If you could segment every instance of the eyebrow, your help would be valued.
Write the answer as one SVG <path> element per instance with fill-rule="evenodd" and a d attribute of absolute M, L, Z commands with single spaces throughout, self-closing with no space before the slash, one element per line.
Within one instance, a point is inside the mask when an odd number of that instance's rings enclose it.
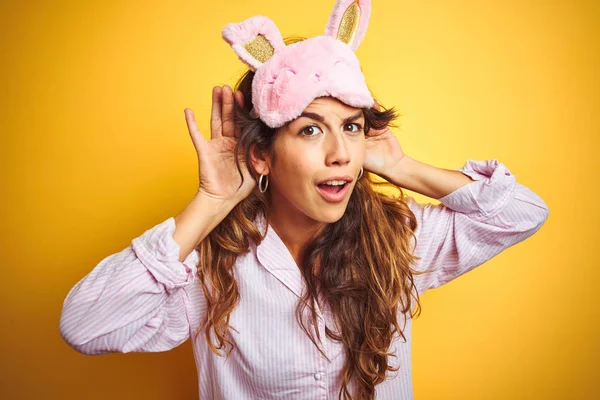
<path fill-rule="evenodd" d="M 320 122 L 324 123 L 325 119 L 324 117 L 319 114 L 311 112 L 302 112 L 300 116 L 298 117 L 305 117 L 316 120 Z M 362 116 L 363 116 L 363 112 L 359 111 L 358 113 L 347 118 L 343 121 L 344 124 L 352 122 L 358 119 Z"/>

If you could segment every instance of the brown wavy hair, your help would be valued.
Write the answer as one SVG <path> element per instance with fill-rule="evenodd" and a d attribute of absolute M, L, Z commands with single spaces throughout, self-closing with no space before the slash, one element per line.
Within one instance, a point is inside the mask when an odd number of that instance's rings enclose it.
<path fill-rule="evenodd" d="M 299 267 L 306 283 L 307 290 L 298 303 L 296 318 L 302 328 L 322 354 L 326 357 L 302 318 L 305 308 L 310 305 L 312 328 L 320 341 L 315 310 L 315 301 L 327 302 L 338 330 L 325 329 L 326 335 L 331 339 L 343 343 L 347 355 L 342 371 L 343 383 L 338 398 L 354 399 L 347 387 L 354 377 L 357 386 L 354 398 L 374 399 L 375 387 L 386 378 L 386 371 L 398 371 L 387 363 L 391 341 L 396 333 L 406 340 L 397 318 L 399 311 L 412 317 L 420 315 L 421 309 L 418 295 L 414 287 L 413 274 L 422 274 L 410 266 L 419 258 L 411 253 L 411 239 L 415 240 L 416 218 L 405 202 L 403 189 L 385 181 L 375 181 L 367 171 L 356 183 L 344 215 L 334 223 L 328 224 L 312 242 L 303 250 Z M 197 247 L 200 257 L 198 276 L 207 301 L 207 314 L 197 335 L 204 331 L 210 349 L 219 356 L 226 343 L 230 347 L 227 357 L 233 349 L 233 344 L 227 337 L 230 314 L 237 304 L 240 296 L 233 271 L 236 258 L 249 252 L 250 241 L 258 245 L 264 238 L 253 222 L 259 212 L 263 213 L 268 228 L 270 203 L 269 191 L 261 194 L 256 187 L 252 194 L 237 204 L 227 216 Z M 276 164 L 272 148 L 277 130 L 270 128 L 260 120 L 251 117 L 253 72 L 248 70 L 240 78 L 233 89 L 244 93 L 245 104 L 243 108 L 235 103 L 235 123 L 239 124 L 241 134 L 234 152 L 242 156 L 255 180 L 259 176 L 252 166 L 250 155 L 254 148 L 268 152 Z M 369 108 L 362 108 L 365 118 L 365 136 L 372 128 L 381 129 L 392 124 L 399 114 L 393 109 L 385 109 L 382 105 L 382 111 Z M 390 196 L 376 191 L 377 186 L 398 189 L 398 197 Z M 305 38 L 294 37 L 285 39 L 287 45 Z M 211 342 L 210 328 L 214 329 L 217 345 Z M 416 300 L 417 306 L 412 313 L 411 296 Z"/>

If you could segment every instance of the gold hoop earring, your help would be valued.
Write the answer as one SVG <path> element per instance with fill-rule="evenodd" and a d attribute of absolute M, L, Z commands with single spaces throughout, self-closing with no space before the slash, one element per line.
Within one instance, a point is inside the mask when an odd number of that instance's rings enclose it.
<path fill-rule="evenodd" d="M 266 192 L 268 185 L 268 176 L 266 175 L 261 174 L 259 180 L 258 185 L 259 183 L 259 191 L 262 193 Z M 266 184 L 263 190 L 262 186 L 263 178 L 263 177 L 266 177 Z"/>
<path fill-rule="evenodd" d="M 363 168 L 362 166 L 358 177 L 359 180 L 362 176 L 363 174 Z"/>

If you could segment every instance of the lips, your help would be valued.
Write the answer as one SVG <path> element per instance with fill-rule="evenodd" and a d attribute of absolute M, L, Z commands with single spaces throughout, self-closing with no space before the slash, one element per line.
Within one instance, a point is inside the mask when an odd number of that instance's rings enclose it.
<path fill-rule="evenodd" d="M 335 203 L 343 201 L 349 191 L 350 183 L 346 182 L 343 186 L 335 186 L 324 184 L 320 184 L 316 185 L 317 190 L 326 201 Z"/>

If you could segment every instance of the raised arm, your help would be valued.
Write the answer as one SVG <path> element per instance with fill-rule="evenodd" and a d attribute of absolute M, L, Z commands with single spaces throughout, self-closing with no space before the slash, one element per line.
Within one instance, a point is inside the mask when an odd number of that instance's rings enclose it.
<path fill-rule="evenodd" d="M 157 352 L 169 350 L 179 345 L 189 338 L 190 330 L 187 314 L 187 295 L 184 289 L 194 282 L 199 262 L 199 254 L 195 247 L 224 219 L 234 206 L 234 203 L 223 203 L 198 192 L 183 211 L 146 231 L 139 237 L 133 239 L 131 245 L 118 253 L 106 257 L 70 290 L 64 302 L 60 322 L 60 334 L 69 345 L 79 352 L 92 355 L 116 352 Z M 202 315 L 204 311 L 195 303 L 195 315 Z M 182 245 L 186 245 L 193 250 L 182 251 Z"/>
<path fill-rule="evenodd" d="M 487 261 L 509 247 L 521 242 L 539 230 L 548 217 L 549 209 L 545 202 L 535 193 L 516 181 L 515 177 L 499 160 L 494 159 L 485 161 L 469 160 L 458 170 L 475 180 L 438 199 L 442 204 L 419 204 L 411 197 L 407 197 L 407 203 L 417 218 L 416 245 L 415 252 L 421 259 L 418 263 L 416 269 L 421 270 L 432 268 L 431 272 L 415 276 L 415 284 L 419 293 L 438 287 L 462 275 Z"/>
<path fill-rule="evenodd" d="M 234 137 L 233 110 L 233 94 L 229 87 L 223 92 L 216 86 L 213 90 L 213 107 L 210 141 L 206 141 L 198 129 L 191 109 L 184 110 L 188 130 L 198 155 L 200 174 L 200 188 L 186 208 L 176 216 L 164 221 L 133 240 L 129 247 L 104 259 L 69 291 L 63 305 L 59 328 L 61 337 L 73 348 L 82 353 L 93 355 L 115 352 L 159 352 L 174 348 L 189 338 L 190 328 L 187 313 L 185 288 L 194 282 L 199 260 L 196 247 L 229 213 L 235 206 L 252 192 L 256 184 L 242 160 L 242 177 L 238 173 L 233 152 L 237 141 Z M 194 309 L 194 313 L 201 315 L 205 310 Z"/>
<path fill-rule="evenodd" d="M 190 336 L 185 304 L 186 298 L 181 289 L 194 281 L 198 260 L 197 250 L 192 251 L 183 262 L 179 262 L 179 246 L 172 238 L 176 223 L 172 217 L 143 233 L 132 241 L 131 245 L 120 252 L 106 257 L 70 290 L 64 302 L 59 327 L 61 337 L 74 349 L 84 354 L 95 355 L 117 352 L 156 352 L 169 350 L 184 342 Z"/>

